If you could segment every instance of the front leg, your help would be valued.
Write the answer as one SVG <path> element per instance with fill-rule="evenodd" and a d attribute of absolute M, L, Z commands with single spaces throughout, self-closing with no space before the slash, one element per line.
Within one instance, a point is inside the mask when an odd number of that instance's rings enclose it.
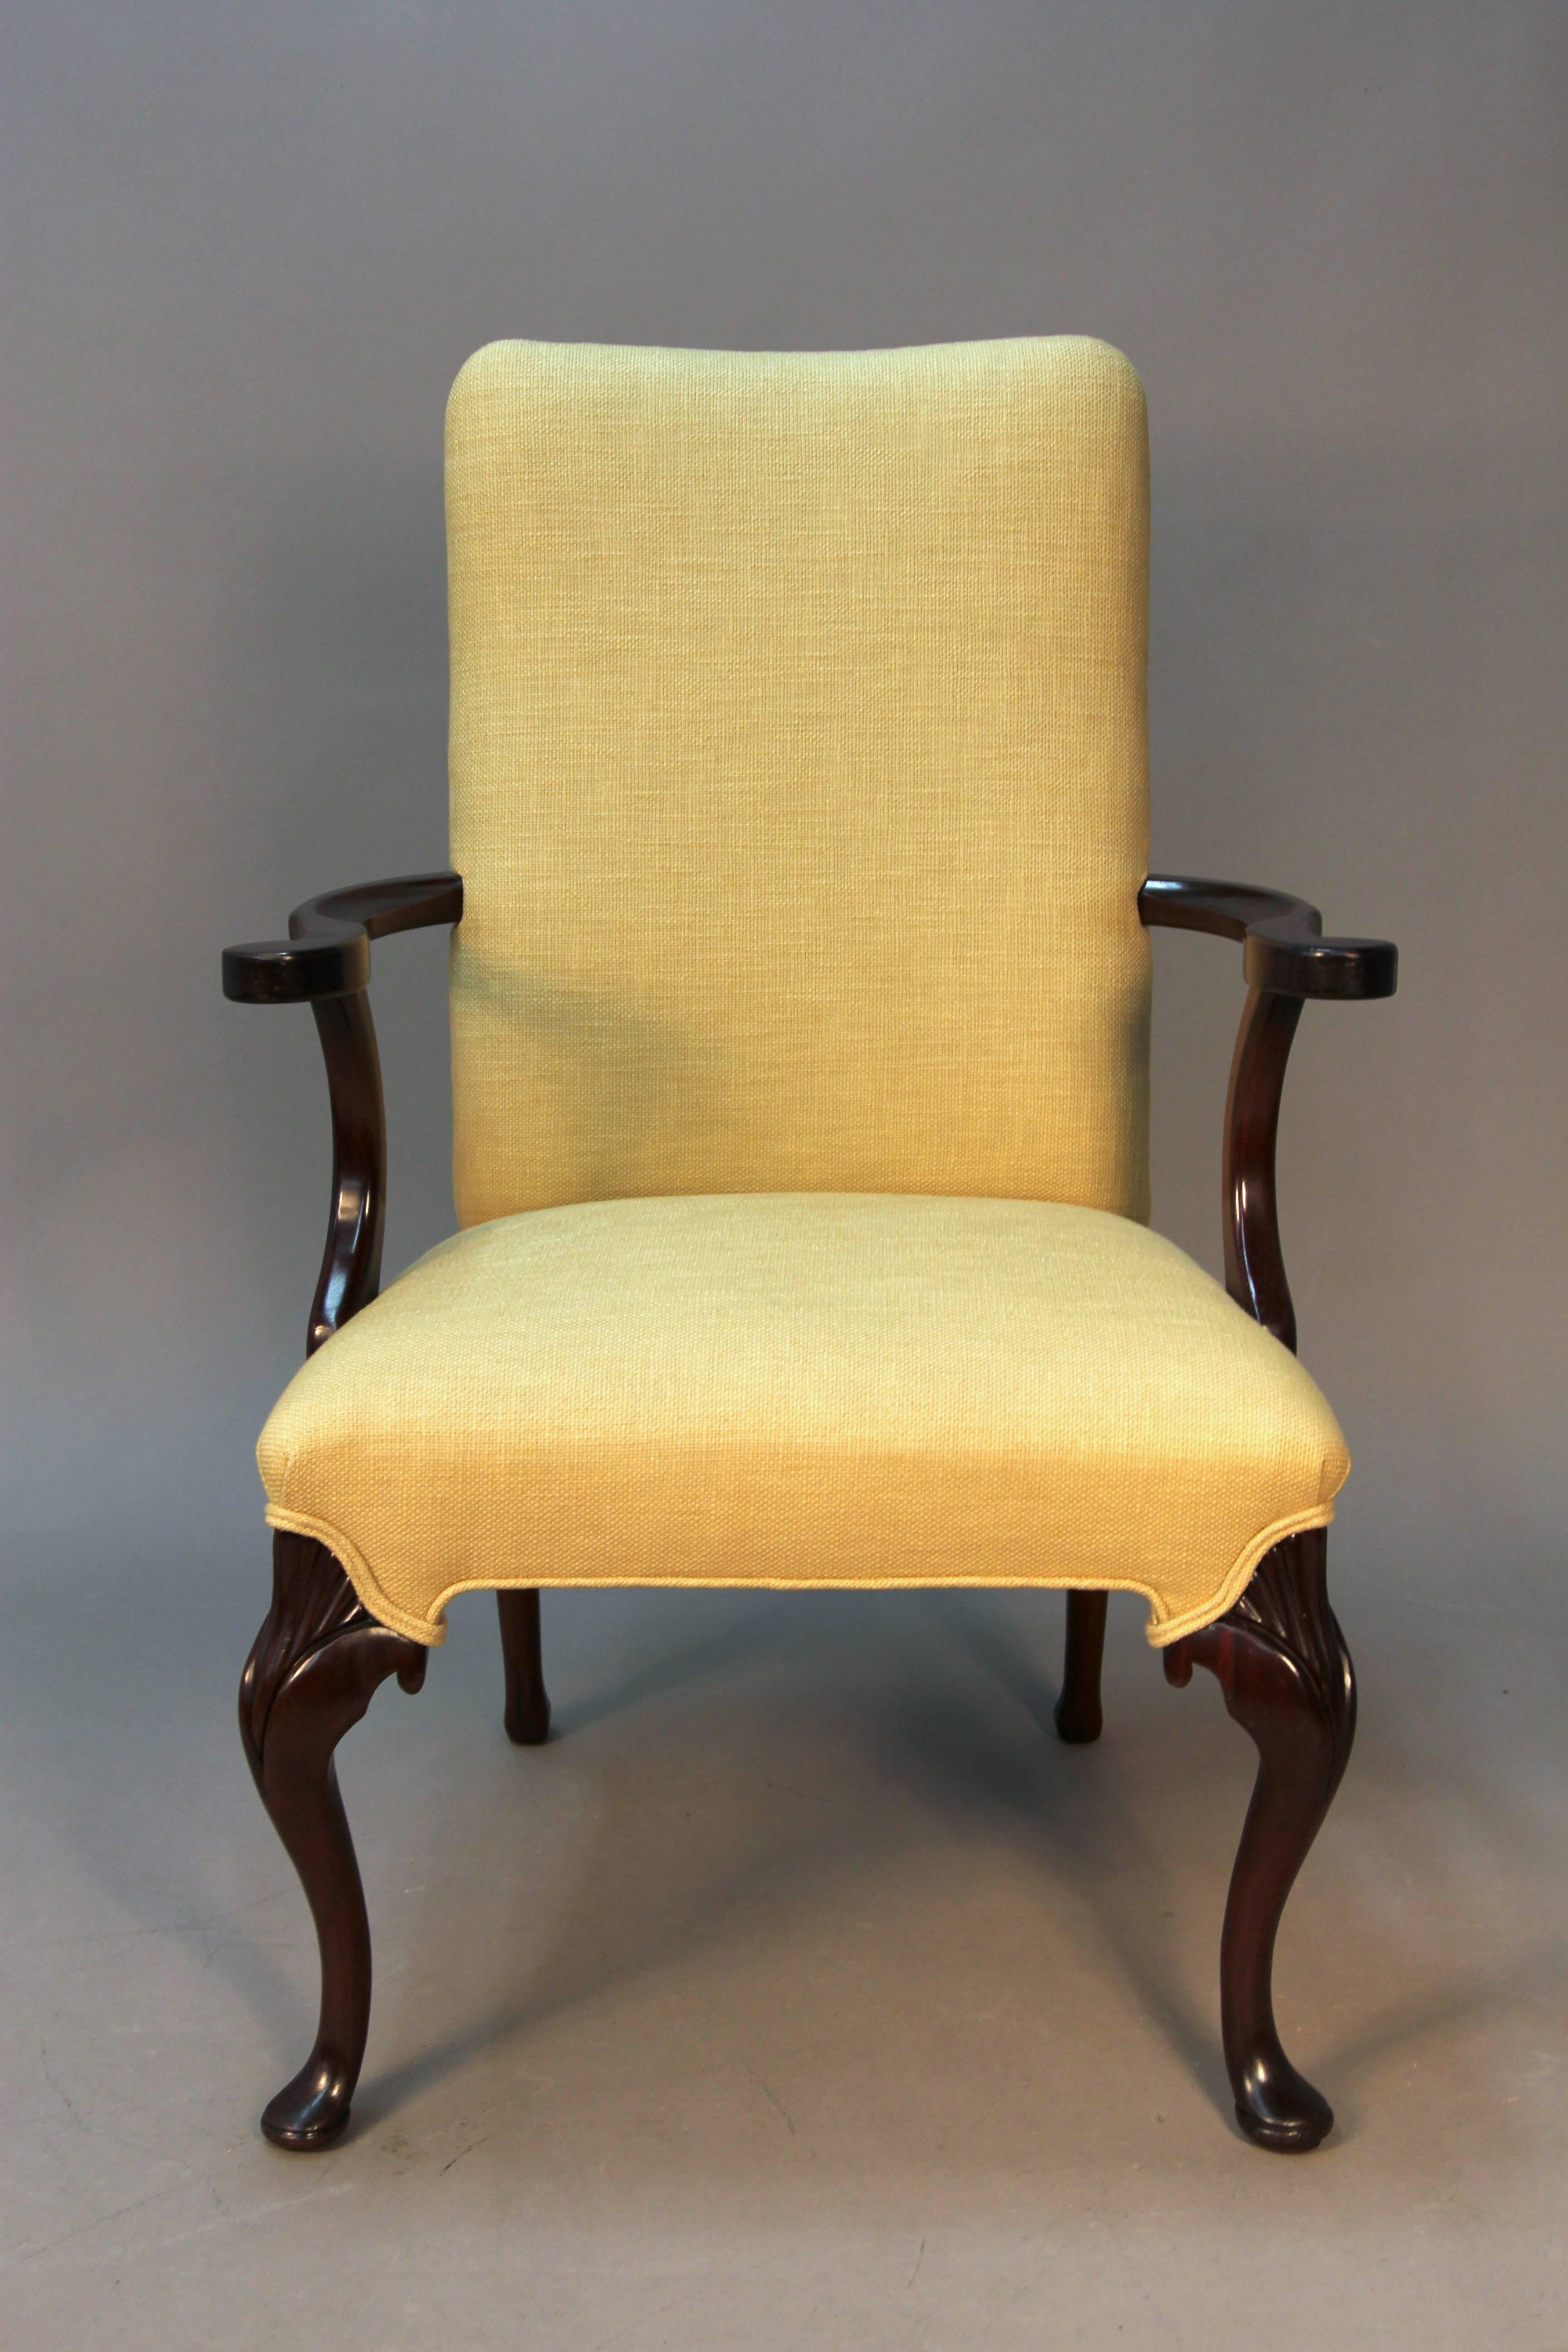
<path fill-rule="evenodd" d="M 278 2146 L 299 2152 L 330 2146 L 345 2128 L 365 2046 L 371 1998 L 371 1942 L 362 1884 L 336 1776 L 332 1752 L 343 1734 L 363 1717 L 378 1685 L 391 1673 L 409 1693 L 423 1684 L 428 1651 L 375 1621 L 363 1606 L 332 1553 L 310 1538 L 277 1530 L 274 1538 L 274 1597 L 244 1671 L 239 1694 L 240 1733 L 261 1800 L 301 1880 L 316 1924 L 322 1972 L 319 2029 L 310 2058 L 263 2113 L 262 2132 Z"/>
<path fill-rule="evenodd" d="M 1273 2016 L 1271 1981 L 1276 1933 L 1290 1889 L 1337 1789 L 1353 1741 L 1357 1701 L 1351 1659 L 1326 1594 L 1326 1533 L 1317 1528 L 1284 1540 L 1264 1557 L 1245 1592 L 1225 1617 L 1165 1651 L 1166 1678 L 1184 1686 L 1196 1663 L 1216 1675 L 1229 1712 L 1258 1746 L 1259 1767 L 1233 1872 L 1221 1940 L 1222 2026 L 1226 2063 L 1242 2130 L 1259 2145 L 1288 2153 L 1316 2147 L 1333 2124 L 1330 2105 L 1295 2070 L 1281 2049 Z"/>

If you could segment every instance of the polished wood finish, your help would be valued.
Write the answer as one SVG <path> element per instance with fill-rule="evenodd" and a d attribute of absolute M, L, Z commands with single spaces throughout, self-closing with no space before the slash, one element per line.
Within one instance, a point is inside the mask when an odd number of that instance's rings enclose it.
<path fill-rule="evenodd" d="M 499 1590 L 497 1595 L 505 1674 L 506 1698 L 503 1721 L 508 1736 L 517 1745 L 539 1745 L 548 1738 L 552 1710 L 542 1677 L 539 1590 L 535 1588 Z"/>
<path fill-rule="evenodd" d="M 328 1079 L 332 1136 L 332 1177 L 328 1234 L 307 1328 L 306 1353 L 310 1354 L 379 1293 L 384 1222 L 387 1150 L 384 1097 L 377 1042 L 367 995 L 362 992 L 317 1000 L 311 1004 Z"/>
<path fill-rule="evenodd" d="M 1088 1744 L 1099 1739 L 1102 1727 L 1100 1681 L 1109 1595 L 1103 1591 L 1070 1590 L 1067 1595 L 1067 1626 L 1062 1689 L 1053 1716 L 1058 1736 L 1068 1744 Z"/>
<path fill-rule="evenodd" d="M 1369 999 L 1391 996 L 1396 988 L 1398 958 L 1394 943 L 1382 940 L 1323 939 L 1318 908 L 1286 894 L 1250 886 L 1189 877 L 1150 875 L 1141 888 L 1137 904 L 1144 926 L 1188 929 L 1244 942 L 1244 972 L 1249 986 L 1305 998 Z"/>
<path fill-rule="evenodd" d="M 1173 1685 L 1185 1685 L 1196 1664 L 1216 1675 L 1229 1711 L 1258 1746 L 1259 1768 L 1231 1879 L 1221 1950 L 1222 2034 L 1239 2125 L 1260 2146 L 1292 2154 L 1316 2147 L 1333 2123 L 1329 2103 L 1291 2067 L 1280 2046 L 1272 2011 L 1272 1964 L 1277 1931 L 1289 1890 L 1336 1790 L 1353 1741 L 1357 1699 L 1349 1654 L 1326 1597 L 1326 1532 L 1321 1528 L 1289 1538 L 1267 1554 L 1240 1599 L 1221 1620 L 1166 1649 L 1165 1672 Z M 1304 1000 L 1370 1000 L 1394 993 L 1398 954 L 1390 941 L 1323 939 L 1318 909 L 1279 893 L 1190 877 L 1150 876 L 1139 897 L 1145 925 L 1189 929 L 1242 940 L 1248 991 L 1232 1061 L 1222 1155 L 1225 1265 L 1228 1294 L 1293 1352 L 1298 1336 L 1278 1223 L 1274 1160 L 1284 1075 Z"/>
<path fill-rule="evenodd" d="M 1228 1294 L 1294 1352 L 1296 1326 L 1278 1224 L 1275 1158 L 1281 1095 L 1288 1059 L 1305 999 L 1355 1001 L 1392 996 L 1397 984 L 1398 952 L 1393 943 L 1377 940 L 1323 939 L 1320 912 L 1305 901 L 1259 887 L 1184 877 L 1149 876 L 1139 893 L 1139 912 L 1145 926 L 1190 929 L 1242 940 L 1248 989 L 1232 1061 L 1222 1151 L 1223 1230 Z"/>
<path fill-rule="evenodd" d="M 263 2114 L 262 2131 L 279 2147 L 303 2152 L 329 2147 L 344 2130 L 365 2044 L 371 1993 L 371 1943 L 361 1881 L 333 1763 L 333 1750 L 390 1673 L 410 1692 L 422 1686 L 428 1651 L 384 1626 L 363 1608 L 332 1553 L 307 1538 L 275 1532 L 273 1601 L 245 1668 L 238 1701 L 242 1740 L 261 1799 L 301 1879 L 317 1928 L 321 1970 L 320 2028 L 310 2058 Z M 311 1004 L 328 1078 L 332 1130 L 332 1188 L 328 1235 L 306 1335 L 310 1355 L 378 1294 L 387 1172 L 384 1108 L 377 1045 L 367 996 L 370 940 L 398 931 L 458 920 L 463 904 L 461 878 L 450 872 L 356 886 L 307 901 L 289 916 L 289 940 L 229 948 L 223 953 L 223 992 L 235 1002 Z"/>
<path fill-rule="evenodd" d="M 1248 993 L 1236 1042 L 1226 1108 L 1222 1165 L 1224 1262 L 1227 1293 L 1294 1353 L 1297 1337 L 1295 1312 L 1288 1284 L 1279 1228 L 1275 1177 L 1276 1143 L 1284 1075 L 1303 1005 L 1301 998 L 1254 988 Z"/>
<path fill-rule="evenodd" d="M 1278 2152 L 1303 2152 L 1318 2146 L 1333 2123 L 1328 2101 L 1294 2069 L 1280 2046 L 1272 2007 L 1272 1967 L 1277 1932 L 1287 1897 L 1342 1779 L 1355 1734 L 1356 1694 L 1351 1658 L 1326 1595 L 1326 1531 L 1316 1529 L 1287 1539 L 1267 1554 L 1239 1601 L 1223 1618 L 1165 1650 L 1165 1673 L 1173 1685 L 1185 1685 L 1195 1664 L 1207 1667 L 1219 1682 L 1227 1708 L 1260 1751 L 1258 1775 L 1232 1874 L 1221 1948 L 1222 2034 L 1238 2124 L 1249 2138 Z"/>
<path fill-rule="evenodd" d="M 361 1879 L 335 1772 L 334 1749 L 344 1733 L 363 1716 L 379 1683 L 394 1673 L 405 1692 L 420 1689 L 428 1651 L 378 1622 L 364 1610 L 332 1553 L 310 1538 L 277 1530 L 274 1538 L 274 1597 L 245 1668 L 239 1692 L 239 1722 L 246 1754 L 262 1801 L 300 1878 L 317 1929 L 321 1975 L 319 2029 L 309 2058 L 264 2111 L 261 2130 L 280 2147 L 302 2153 L 329 2147 L 345 2128 L 366 2042 L 372 1984 L 371 1942 Z"/>
<path fill-rule="evenodd" d="M 332 890 L 301 903 L 289 916 L 289 940 L 247 943 L 225 949 L 222 959 L 223 992 L 233 1001 L 255 1003 L 300 1003 L 363 991 L 370 978 L 369 944 L 373 940 L 408 929 L 458 923 L 462 914 L 463 885 L 455 871 L 391 878 Z"/>
<path fill-rule="evenodd" d="M 1233 1297 L 1294 1351 L 1296 1325 L 1279 1232 L 1275 1184 L 1275 1152 L 1281 1095 L 1287 1062 L 1305 999 L 1365 1001 L 1391 995 L 1397 982 L 1397 950 L 1390 941 L 1322 938 L 1320 911 L 1304 901 L 1258 887 L 1191 877 L 1151 875 L 1139 894 L 1139 910 L 1145 926 L 1191 929 L 1242 940 L 1248 990 L 1231 1067 L 1223 1149 L 1224 1240 L 1226 1287 Z"/>
<path fill-rule="evenodd" d="M 316 1022 L 328 1080 L 332 1131 L 332 1184 L 328 1234 L 307 1330 L 306 1353 L 310 1354 L 378 1293 L 385 1208 L 386 1146 L 384 1103 L 377 1044 L 367 994 L 370 940 L 404 930 L 457 922 L 462 912 L 462 882 L 453 872 L 369 883 L 323 894 L 298 907 L 289 917 L 290 940 L 229 948 L 222 958 L 224 992 L 234 1001 L 254 1003 L 310 1003 Z"/>

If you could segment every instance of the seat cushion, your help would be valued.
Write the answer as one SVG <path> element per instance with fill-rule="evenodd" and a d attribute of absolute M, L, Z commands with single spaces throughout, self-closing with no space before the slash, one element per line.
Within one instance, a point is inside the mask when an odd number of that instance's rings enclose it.
<path fill-rule="evenodd" d="M 1172 1243 L 1118 1215 L 1055 1203 L 902 1195 L 756 1194 L 641 1198 L 521 1213 L 469 1229 L 421 1259 L 305 1363 L 268 1418 L 258 1450 L 271 1523 L 328 1544 L 376 1617 L 423 1643 L 439 1643 L 451 1595 L 475 1587 L 629 1584 L 805 1586 L 1028 1585 L 1131 1589 L 1148 1595 L 1157 1646 L 1224 1612 L 1269 1544 L 1327 1519 L 1350 1463 L 1335 1418 L 1306 1370 Z"/>
<path fill-rule="evenodd" d="M 446 436 L 451 647 L 451 858 L 466 891 L 452 949 L 454 1168 L 459 1224 L 543 1206 L 664 1192 L 860 1191 L 1054 1199 L 1147 1217 L 1150 947 L 1136 905 L 1147 867 L 1147 438 L 1142 389 L 1128 361 L 1101 342 L 1067 336 L 861 352 L 742 353 L 502 342 L 475 354 L 454 385 Z"/>

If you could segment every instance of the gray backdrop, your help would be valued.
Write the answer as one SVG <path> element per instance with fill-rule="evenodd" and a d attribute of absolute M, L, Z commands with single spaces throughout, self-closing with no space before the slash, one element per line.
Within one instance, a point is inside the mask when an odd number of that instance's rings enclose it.
<path fill-rule="evenodd" d="M 161 1737 L 143 1694 L 110 1699 L 132 1652 L 241 1818 L 226 1679 L 266 1602 L 254 1432 L 298 1359 L 326 1212 L 328 1127 L 310 1021 L 221 1002 L 219 945 L 270 933 L 310 890 L 445 862 L 442 402 L 462 358 L 498 335 L 813 349 L 1056 331 L 1096 333 L 1127 350 L 1148 384 L 1153 449 L 1152 725 L 1155 864 L 1282 886 L 1319 900 L 1332 929 L 1392 934 L 1404 960 L 1393 1004 L 1308 1010 L 1287 1091 L 1281 1197 L 1304 1355 L 1337 1407 L 1357 1460 L 1332 1552 L 1342 1612 L 1387 1668 L 1496 1635 L 1542 1666 L 1531 1769 L 1563 1778 L 1552 1701 L 1563 1496 L 1563 520 L 1565 17 L 1560 5 L 1192 0 L 889 5 L 723 0 L 15 0 L 5 9 L 5 1573 L 30 1630 L 17 1699 L 37 1806 L 93 1809 L 126 1749 L 81 1764 L 89 1720 L 121 1704 L 123 1739 Z M 1241 978 L 1232 948 L 1163 937 L 1157 945 L 1155 1223 L 1216 1267 L 1218 1124 Z M 393 1122 L 389 1272 L 450 1228 L 443 937 L 378 949 L 375 995 Z M 270 2084 L 240 2021 L 230 2139 Z M 115 1628 L 90 1675 L 59 1664 L 91 1622 Z M 154 1816 L 114 1834 L 159 1851 Z M 1149 1686 L 1131 1617 L 1117 1636 Z"/>

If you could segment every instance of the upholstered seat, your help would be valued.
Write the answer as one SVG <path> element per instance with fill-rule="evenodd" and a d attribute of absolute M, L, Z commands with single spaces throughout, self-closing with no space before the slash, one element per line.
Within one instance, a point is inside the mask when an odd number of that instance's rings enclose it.
<path fill-rule="evenodd" d="M 455 1592 L 498 1589 L 510 1736 L 533 1745 L 548 1735 L 538 1590 L 563 1584 L 1067 1587 L 1061 1737 L 1096 1738 L 1108 1591 L 1142 1593 L 1173 1681 L 1209 1665 L 1265 1758 L 1238 1856 L 1222 1957 L 1226 2052 L 1242 2128 L 1270 2147 L 1315 2147 L 1331 2113 L 1279 2048 L 1268 1979 L 1279 1910 L 1350 1751 L 1354 1684 L 1325 1588 L 1323 1533 L 1349 1460 L 1331 1409 L 1298 1362 L 1272 1194 L 1279 1085 L 1302 1002 L 1390 993 L 1392 946 L 1323 939 L 1316 910 L 1269 891 L 1148 874 L 1148 457 L 1143 392 L 1129 362 L 1100 341 L 1065 336 L 889 352 L 758 353 L 492 343 L 460 371 L 447 415 L 452 871 L 332 892 L 295 909 L 289 939 L 229 950 L 224 985 L 245 1002 L 310 1002 L 324 1048 L 334 1118 L 331 1221 L 301 1369 L 269 1417 L 258 1449 L 274 1540 L 274 1601 L 245 1672 L 240 1719 L 257 1783 L 305 1882 L 322 1937 L 322 2011 L 316 2048 L 262 2119 L 281 2147 L 322 2147 L 345 2126 L 369 2019 L 369 1931 L 331 1753 L 386 1675 L 416 1689 Z M 1248 987 L 1225 1119 L 1226 1290 L 1149 1229 L 1150 927 L 1169 923 L 1242 939 Z M 457 1233 L 378 1296 L 386 1137 L 368 987 L 373 938 L 448 922 Z"/>
<path fill-rule="evenodd" d="M 868 1194 L 763 1194 L 637 1199 L 523 1213 L 477 1226 L 431 1252 L 307 1361 L 269 1418 L 258 1449 L 272 1524 L 327 1543 L 377 1619 L 424 1643 L 439 1642 L 446 1601 L 468 1587 L 634 1583 L 897 1586 L 927 1582 L 1131 1589 L 1152 1601 L 1151 1639 L 1163 1645 L 1226 1609 L 1275 1541 L 1327 1520 L 1350 1464 L 1333 1413 L 1298 1361 L 1171 1243 L 1117 1215 L 1051 1203 Z"/>

